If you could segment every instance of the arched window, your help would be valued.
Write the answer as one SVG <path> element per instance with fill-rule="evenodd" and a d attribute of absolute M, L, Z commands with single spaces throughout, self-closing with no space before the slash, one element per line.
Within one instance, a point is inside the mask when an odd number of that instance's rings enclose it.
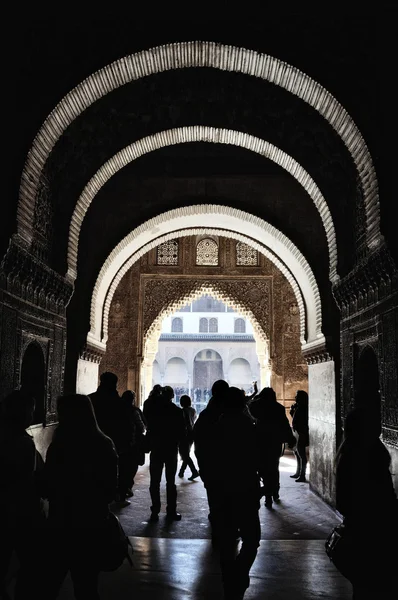
<path fill-rule="evenodd" d="M 207 238 L 202 240 L 197 244 L 196 255 L 196 265 L 218 266 L 218 245 L 213 239 Z"/>
<path fill-rule="evenodd" d="M 177 240 L 171 240 L 159 245 L 157 248 L 157 265 L 178 265 L 178 256 L 179 246 Z"/>
<path fill-rule="evenodd" d="M 210 318 L 209 325 L 209 332 L 214 333 L 218 332 L 218 322 L 217 318 Z"/>
<path fill-rule="evenodd" d="M 199 332 L 202 333 L 206 333 L 209 331 L 208 324 L 208 319 L 206 318 L 200 318 L 199 325 Z"/>
<path fill-rule="evenodd" d="M 234 332 L 237 333 L 245 333 L 246 331 L 246 325 L 245 320 L 241 318 L 237 318 L 235 321 L 234 326 Z"/>
<path fill-rule="evenodd" d="M 181 318 L 177 317 L 172 320 L 172 324 L 171 331 L 176 333 L 179 332 L 179 333 L 183 332 L 183 322 Z"/>
<path fill-rule="evenodd" d="M 246 244 L 242 242 L 237 242 L 236 247 L 236 265 L 241 266 L 258 266 L 258 251 Z"/>

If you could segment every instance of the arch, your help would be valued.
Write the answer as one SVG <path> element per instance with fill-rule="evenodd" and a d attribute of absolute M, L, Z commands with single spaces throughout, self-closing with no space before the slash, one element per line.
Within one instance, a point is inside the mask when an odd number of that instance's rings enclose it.
<path fill-rule="evenodd" d="M 183 323 L 182 318 L 178 317 L 174 317 L 172 320 L 171 328 L 171 332 L 179 333 L 183 332 Z"/>
<path fill-rule="evenodd" d="M 209 319 L 209 333 L 217 333 L 218 331 L 218 319 L 215 317 L 213 317 Z"/>
<path fill-rule="evenodd" d="M 230 385 L 245 389 L 249 388 L 252 384 L 252 371 L 251 366 L 249 362 L 246 358 L 234 358 L 230 363 L 228 369 L 228 380 Z"/>
<path fill-rule="evenodd" d="M 202 333 L 208 333 L 209 329 L 209 326 L 208 319 L 204 317 L 201 317 L 199 320 L 199 332 Z"/>
<path fill-rule="evenodd" d="M 380 381 L 378 359 L 375 351 L 370 345 L 366 345 L 359 354 L 358 358 L 356 371 L 354 375 L 355 395 L 355 406 L 365 406 L 375 408 L 380 414 L 381 408 Z"/>
<path fill-rule="evenodd" d="M 246 333 L 246 324 L 244 319 L 242 318 L 236 318 L 234 322 L 234 333 Z"/>
<path fill-rule="evenodd" d="M 212 239 L 208 238 L 204 238 L 197 243 L 196 248 L 196 265 L 218 266 L 219 262 L 219 255 L 218 257 L 219 250 L 217 242 Z"/>
<path fill-rule="evenodd" d="M 164 382 L 165 385 L 170 385 L 174 386 L 179 385 L 186 385 L 188 381 L 188 368 L 186 362 L 183 358 L 177 357 L 171 357 L 167 362 L 165 367 Z"/>
<path fill-rule="evenodd" d="M 308 263 L 302 254 L 284 234 L 266 222 L 245 212 L 225 206 L 209 205 L 195 205 L 166 212 L 144 223 L 134 230 L 119 243 L 110 254 L 101 269 L 94 287 L 91 304 L 90 329 L 87 338 L 88 342 L 103 349 L 107 340 L 108 318 L 110 306 L 114 293 L 121 279 L 131 266 L 147 251 L 168 239 L 185 236 L 206 234 L 229 237 L 248 243 L 270 259 L 285 276 L 291 285 L 295 294 L 300 313 L 300 336 L 303 349 L 323 344 L 325 340 L 322 331 L 322 317 L 320 296 L 316 280 Z M 222 217 L 223 229 L 213 229 L 214 216 Z"/>
<path fill-rule="evenodd" d="M 69 230 L 68 249 L 68 266 L 67 277 L 73 282 L 77 275 L 78 242 L 83 219 L 91 203 L 96 195 L 109 179 L 125 166 L 143 155 L 161 148 L 182 143 L 202 142 L 226 144 L 238 146 L 257 153 L 274 162 L 283 168 L 299 182 L 311 198 L 319 213 L 326 233 L 329 253 L 329 278 L 334 283 L 338 281 L 337 267 L 338 259 L 335 230 L 331 214 L 325 199 L 314 181 L 298 162 L 277 147 L 262 139 L 237 131 L 204 126 L 191 126 L 162 131 L 137 141 L 123 149 L 107 161 L 94 175 L 87 184 L 78 200 L 72 216 Z"/>
<path fill-rule="evenodd" d="M 156 384 L 161 384 L 162 382 L 160 367 L 158 362 L 156 359 L 153 361 L 152 370 L 152 387 Z"/>
<path fill-rule="evenodd" d="M 31 342 L 27 346 L 23 355 L 21 367 L 21 376 L 20 385 L 21 389 L 31 394 L 35 399 L 35 408 L 32 421 L 32 425 L 45 423 L 46 404 L 45 397 L 45 361 L 42 349 L 39 344 L 35 342 Z"/>
<path fill-rule="evenodd" d="M 65 130 L 80 114 L 97 100 L 123 85 L 150 75 L 176 69 L 204 67 L 240 73 L 266 80 L 299 97 L 323 116 L 340 137 L 350 153 L 358 172 L 363 194 L 367 221 L 366 240 L 369 248 L 380 244 L 382 240 L 380 233 L 380 214 L 377 177 L 371 156 L 362 135 L 351 117 L 340 103 L 323 87 L 300 70 L 271 56 L 251 50 L 229 46 L 213 42 L 191 41 L 160 46 L 121 58 L 91 75 L 72 90 L 61 100 L 46 119 L 35 138 L 26 160 L 21 179 L 17 218 L 18 234 L 31 244 L 33 233 L 34 209 L 41 173 L 52 149 Z"/>

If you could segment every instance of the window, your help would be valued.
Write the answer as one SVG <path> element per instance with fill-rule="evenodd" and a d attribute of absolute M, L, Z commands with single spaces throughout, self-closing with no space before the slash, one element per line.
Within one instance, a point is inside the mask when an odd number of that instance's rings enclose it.
<path fill-rule="evenodd" d="M 245 333 L 246 331 L 246 327 L 245 320 L 241 318 L 239 318 L 235 320 L 234 327 L 234 332 L 237 333 Z"/>
<path fill-rule="evenodd" d="M 196 254 L 196 265 L 218 266 L 218 246 L 216 242 L 209 238 L 201 240 L 197 245 Z"/>
<path fill-rule="evenodd" d="M 157 265 L 178 265 L 178 254 L 179 248 L 177 240 L 171 240 L 162 244 L 157 247 Z"/>
<path fill-rule="evenodd" d="M 212 359 L 213 357 L 212 355 L 212 351 L 211 350 L 207 350 L 206 353 L 206 359 Z"/>
<path fill-rule="evenodd" d="M 218 320 L 215 318 L 210 318 L 209 323 L 209 332 L 213 333 L 217 333 L 218 331 Z"/>
<path fill-rule="evenodd" d="M 199 332 L 202 333 L 207 333 L 208 331 L 208 319 L 206 318 L 200 318 L 199 325 Z"/>
<path fill-rule="evenodd" d="M 258 254 L 257 250 L 246 244 L 242 242 L 237 242 L 236 247 L 236 265 L 241 266 L 258 266 Z"/>
<path fill-rule="evenodd" d="M 171 331 L 174 332 L 179 332 L 179 333 L 183 332 L 183 323 L 181 318 L 177 317 L 172 320 L 172 326 Z"/>

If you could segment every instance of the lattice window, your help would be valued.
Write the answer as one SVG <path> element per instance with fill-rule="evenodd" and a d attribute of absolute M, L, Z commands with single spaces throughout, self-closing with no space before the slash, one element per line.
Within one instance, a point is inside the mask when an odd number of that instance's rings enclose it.
<path fill-rule="evenodd" d="M 178 260 L 179 246 L 177 240 L 171 240 L 159 245 L 157 248 L 157 265 L 178 265 Z"/>
<path fill-rule="evenodd" d="M 239 318 L 235 320 L 234 325 L 234 332 L 237 333 L 245 333 L 246 331 L 246 324 L 244 319 L 240 318 Z"/>
<path fill-rule="evenodd" d="M 196 265 L 218 266 L 218 244 L 212 239 L 207 238 L 202 240 L 197 244 L 196 255 Z"/>
<path fill-rule="evenodd" d="M 217 333 L 218 331 L 218 319 L 216 318 L 210 318 L 209 323 L 209 332 L 213 333 Z"/>
<path fill-rule="evenodd" d="M 199 332 L 202 333 L 207 333 L 209 329 L 208 328 L 208 319 L 206 318 L 201 318 L 199 322 Z"/>
<path fill-rule="evenodd" d="M 242 242 L 237 242 L 236 247 L 236 264 L 240 266 L 258 266 L 258 251 L 246 244 Z"/>
<path fill-rule="evenodd" d="M 174 332 L 179 333 L 183 332 L 183 322 L 181 318 L 177 317 L 172 320 L 172 326 L 171 331 Z"/>

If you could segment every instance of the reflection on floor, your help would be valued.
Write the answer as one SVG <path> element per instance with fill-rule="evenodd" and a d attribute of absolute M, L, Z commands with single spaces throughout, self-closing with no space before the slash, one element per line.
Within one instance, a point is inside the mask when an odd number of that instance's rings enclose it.
<path fill-rule="evenodd" d="M 118 600 L 134 598 L 148 600 L 223 600 L 217 553 L 213 551 L 209 537 L 206 496 L 202 483 L 178 479 L 179 509 L 183 516 L 182 521 L 167 527 L 163 518 L 156 524 L 148 524 L 149 482 L 147 465 L 141 468 L 136 480 L 135 494 L 130 507 L 119 509 L 115 508 L 131 538 L 134 549 L 134 568 L 125 563 L 117 572 L 101 574 L 100 592 L 102 600 Z M 257 558 L 251 572 L 251 585 L 245 596 L 245 600 L 313 600 L 317 599 L 338 600 L 350 600 L 352 596 L 350 584 L 337 571 L 326 556 L 324 549 L 324 538 L 338 519 L 334 512 L 310 491 L 308 484 L 299 484 L 289 477 L 294 471 L 295 463 L 293 457 L 285 456 L 281 461 L 281 503 L 270 512 L 262 505 L 260 512 L 262 527 L 262 539 Z M 73 600 L 73 590 L 68 576 L 59 596 L 60 600 Z M 164 498 L 164 480 L 162 492 Z"/>

